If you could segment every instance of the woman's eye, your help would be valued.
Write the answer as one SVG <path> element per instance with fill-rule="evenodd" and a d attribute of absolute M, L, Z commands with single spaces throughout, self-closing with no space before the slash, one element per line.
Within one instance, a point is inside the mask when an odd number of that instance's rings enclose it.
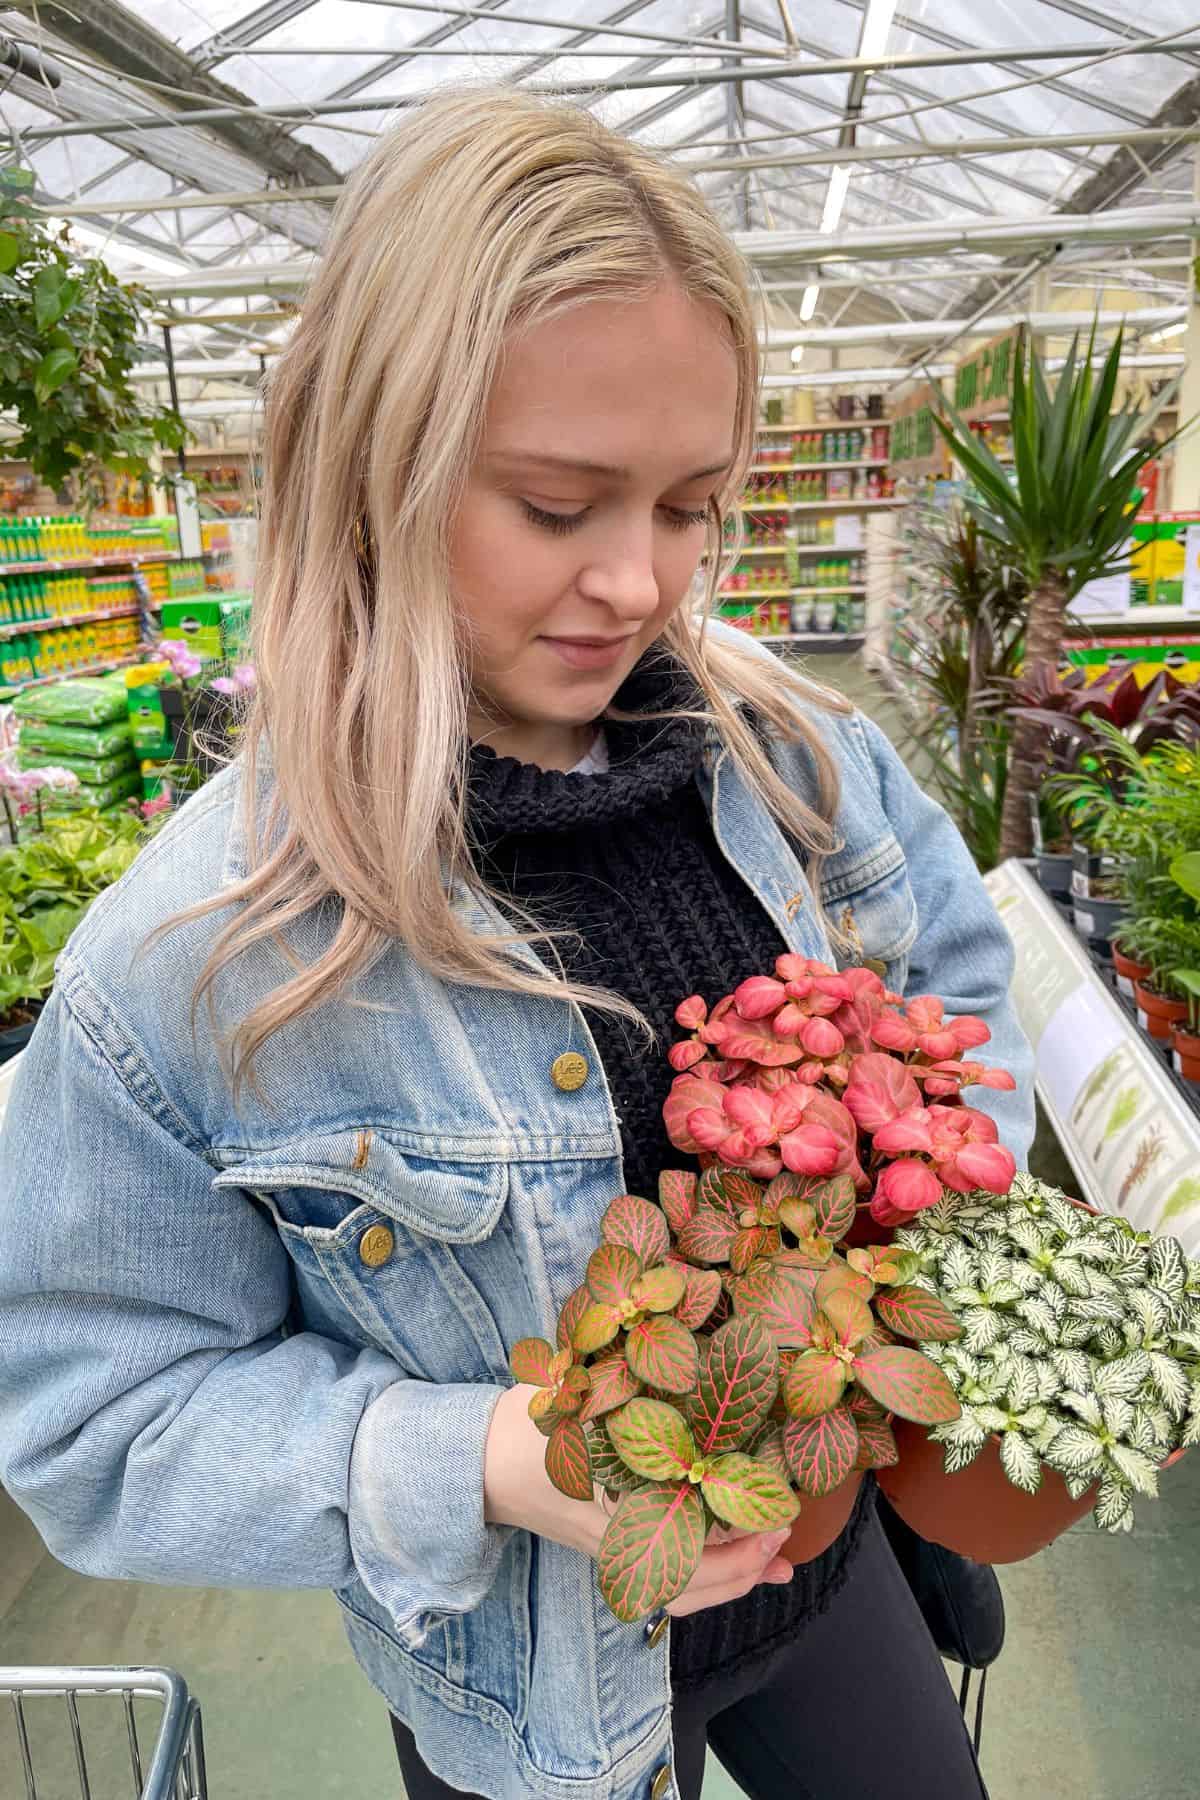
<path fill-rule="evenodd" d="M 664 506 L 662 510 L 667 523 L 673 530 L 687 530 L 707 523 L 709 515 L 708 508 L 695 509 L 673 506 Z"/>
<path fill-rule="evenodd" d="M 546 510 L 523 498 L 521 505 L 529 521 L 536 526 L 553 534 L 563 536 L 570 534 L 581 525 L 589 509 L 585 507 L 577 513 L 559 513 Z"/>

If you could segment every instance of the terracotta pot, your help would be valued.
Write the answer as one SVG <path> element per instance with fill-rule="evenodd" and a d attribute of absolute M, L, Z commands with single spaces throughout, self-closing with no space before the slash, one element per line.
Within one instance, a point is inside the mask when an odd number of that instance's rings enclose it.
<path fill-rule="evenodd" d="M 846 1526 L 857 1499 L 864 1477 L 862 1472 L 856 1472 L 832 1492 L 821 1499 L 800 1495 L 801 1511 L 781 1552 L 782 1556 L 794 1565 L 811 1561 L 824 1552 L 838 1537 Z"/>
<path fill-rule="evenodd" d="M 1125 954 L 1115 942 L 1111 946 L 1111 954 L 1117 978 L 1116 984 L 1119 991 L 1131 999 L 1134 997 L 1134 983 L 1144 981 L 1151 971 L 1150 965 L 1139 961 Z"/>
<path fill-rule="evenodd" d="M 1135 983 L 1135 998 L 1139 1013 L 1139 1022 L 1152 1038 L 1164 1043 L 1170 1040 L 1173 1027 L 1188 1016 L 1188 1002 L 1183 1000 L 1173 1000 L 1159 994 L 1139 981 Z"/>
<path fill-rule="evenodd" d="M 1095 1490 L 1073 1501 L 1061 1476 L 1045 1467 L 1039 1492 L 1031 1496 L 1013 1485 L 1002 1470 L 998 1438 L 992 1438 L 972 1464 L 952 1476 L 945 1473 L 943 1447 L 930 1439 L 924 1427 L 897 1419 L 893 1421 L 900 1462 L 876 1473 L 881 1489 L 905 1522 L 922 1537 L 979 1562 L 992 1564 L 1022 1561 L 1041 1551 L 1092 1509 Z"/>
<path fill-rule="evenodd" d="M 1073 1501 L 1061 1476 L 1043 1465 L 1041 1487 L 1031 1496 L 1008 1481 L 1000 1459 L 998 1438 L 993 1437 L 970 1466 L 952 1475 L 945 1474 L 942 1447 L 930 1439 L 925 1428 L 896 1418 L 892 1423 L 900 1458 L 897 1465 L 875 1472 L 882 1492 L 907 1524 L 922 1537 L 981 1563 L 993 1564 L 1024 1561 L 1046 1547 L 1091 1511 L 1096 1489 Z M 1162 1469 L 1171 1468 L 1186 1453 L 1180 1448 L 1167 1457 Z"/>
<path fill-rule="evenodd" d="M 1196 1083 L 1200 1083 L 1200 1035 L 1190 1033 L 1176 1026 L 1173 1033 L 1173 1063 L 1177 1073 L 1184 1079 Z"/>

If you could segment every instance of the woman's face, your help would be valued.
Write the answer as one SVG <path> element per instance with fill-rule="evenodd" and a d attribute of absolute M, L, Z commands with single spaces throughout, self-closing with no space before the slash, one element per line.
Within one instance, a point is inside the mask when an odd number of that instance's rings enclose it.
<path fill-rule="evenodd" d="M 732 459 L 738 368 L 728 327 L 716 311 L 692 303 L 671 283 L 641 300 L 588 302 L 517 337 L 506 354 L 487 411 L 483 441 L 452 536 L 452 577 L 457 601 L 469 627 L 473 739 L 545 767 L 569 767 L 586 751 L 593 725 L 646 648 L 657 639 L 686 595 L 706 541 L 707 508 Z"/>

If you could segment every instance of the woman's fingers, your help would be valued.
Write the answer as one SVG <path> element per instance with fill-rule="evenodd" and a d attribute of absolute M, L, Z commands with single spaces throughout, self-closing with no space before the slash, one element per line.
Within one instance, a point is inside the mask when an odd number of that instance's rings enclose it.
<path fill-rule="evenodd" d="M 791 1567 L 777 1554 L 788 1535 L 787 1530 L 740 1539 L 736 1542 L 707 1547 L 688 1587 L 665 1609 L 673 1616 L 682 1616 L 744 1596 L 765 1579 L 773 1584 L 791 1578 Z"/>

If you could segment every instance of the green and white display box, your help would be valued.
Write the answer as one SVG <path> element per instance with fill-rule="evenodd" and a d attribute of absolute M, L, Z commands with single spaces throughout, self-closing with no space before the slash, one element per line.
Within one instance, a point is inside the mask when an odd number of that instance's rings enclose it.
<path fill-rule="evenodd" d="M 1110 993 L 1073 930 L 1023 866 L 1011 860 L 985 876 L 986 884 L 1017 951 L 1012 999 L 1036 1056 L 1036 1090 L 1076 1175 L 1080 1197 L 1105 1210 L 1121 1212 L 1141 1229 L 1170 1232 L 1194 1255 L 1200 1254 L 1200 1120 L 1179 1092 L 1159 1057 Z"/>

